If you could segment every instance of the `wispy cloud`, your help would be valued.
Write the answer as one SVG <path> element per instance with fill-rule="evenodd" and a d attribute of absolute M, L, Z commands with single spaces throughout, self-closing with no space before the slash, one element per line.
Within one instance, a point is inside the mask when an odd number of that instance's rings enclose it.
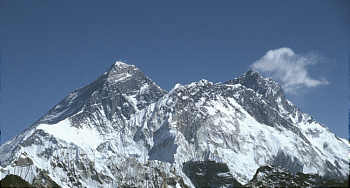
<path fill-rule="evenodd" d="M 308 88 L 312 88 L 323 85 L 330 84 L 326 79 L 317 79 L 310 77 L 308 70 L 309 65 L 315 65 L 318 61 L 318 57 L 314 55 L 304 55 L 296 54 L 292 49 L 288 48 L 278 48 L 280 49 L 270 50 L 262 57 L 251 65 L 251 68 L 259 72 L 266 73 L 274 79 L 280 82 L 285 92 L 295 94 L 301 89 Z"/>

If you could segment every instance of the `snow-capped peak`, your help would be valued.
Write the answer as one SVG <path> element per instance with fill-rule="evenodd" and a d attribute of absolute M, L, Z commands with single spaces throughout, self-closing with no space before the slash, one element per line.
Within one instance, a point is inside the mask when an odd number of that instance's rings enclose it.
<path fill-rule="evenodd" d="M 114 65 L 114 66 L 123 67 L 129 66 L 133 66 L 135 65 L 130 65 L 121 61 L 119 61 L 119 60 L 115 62 Z"/>
<path fill-rule="evenodd" d="M 165 94 L 165 90 L 161 89 L 158 85 L 151 80 L 138 68 L 134 65 L 129 65 L 122 62 L 118 61 L 112 65 L 109 71 L 101 76 L 95 81 L 90 84 L 71 93 L 58 104 L 52 108 L 49 112 L 38 121 L 38 123 L 56 123 L 79 112 L 82 112 L 99 104 L 106 105 L 105 102 L 112 102 L 105 99 L 118 100 L 118 103 L 110 104 L 108 106 L 105 110 L 112 114 L 109 114 L 109 119 L 116 111 L 116 105 L 122 105 L 121 110 L 125 109 L 123 115 L 128 118 L 130 114 L 144 107 Z"/>

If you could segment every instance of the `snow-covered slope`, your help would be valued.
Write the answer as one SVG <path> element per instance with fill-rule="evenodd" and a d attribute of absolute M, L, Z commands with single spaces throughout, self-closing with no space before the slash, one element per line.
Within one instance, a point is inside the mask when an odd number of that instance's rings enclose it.
<path fill-rule="evenodd" d="M 168 94 L 148 78 L 137 67 L 117 61 L 109 70 L 94 82 L 83 88 L 74 91 L 39 120 L 21 134 L 0 146 L 0 179 L 9 174 L 17 174 L 30 183 L 40 175 L 44 174 L 63 187 L 112 187 L 125 185 L 140 187 L 155 187 L 166 184 L 171 187 L 194 187 L 194 180 L 188 177 L 188 171 L 184 170 L 184 166 L 199 161 L 211 161 L 226 165 L 229 171 L 224 173 L 224 177 L 232 177 L 242 184 L 248 183 L 253 177 L 259 167 L 269 165 L 285 168 L 292 173 L 303 172 L 334 178 L 340 178 L 349 175 L 349 158 L 350 146 L 347 140 L 338 138 L 324 126 L 318 123 L 287 100 L 280 86 L 272 80 L 261 76 L 257 72 L 249 71 L 240 77 L 223 83 L 214 83 L 204 80 L 186 85 L 177 84 Z"/>

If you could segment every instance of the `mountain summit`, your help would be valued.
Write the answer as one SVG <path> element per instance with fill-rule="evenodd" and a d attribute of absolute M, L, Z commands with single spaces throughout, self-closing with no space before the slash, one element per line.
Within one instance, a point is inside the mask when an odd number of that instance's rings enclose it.
<path fill-rule="evenodd" d="M 50 123 L 48 124 L 56 123 L 68 117 L 76 115 L 79 111 L 86 112 L 89 114 L 99 111 L 98 107 L 104 109 L 105 114 L 109 120 L 112 120 L 112 116 L 117 115 L 122 115 L 127 118 L 129 118 L 130 114 L 142 109 L 157 100 L 167 92 L 162 89 L 146 76 L 145 76 L 143 72 L 133 65 L 129 65 L 118 61 L 112 65 L 108 72 L 105 73 L 92 83 L 71 93 L 44 116 L 40 119 L 38 123 Z"/>
<path fill-rule="evenodd" d="M 209 185 L 216 187 L 227 187 L 245 184 L 249 185 L 257 183 L 262 168 L 275 169 L 272 173 L 280 172 L 294 174 L 298 174 L 299 182 L 300 173 L 316 175 L 320 177 L 339 180 L 349 175 L 349 152 L 350 146 L 347 140 L 339 138 L 308 115 L 302 112 L 285 97 L 283 90 L 278 83 L 253 71 L 249 71 L 240 77 L 221 83 L 213 83 L 206 80 L 202 80 L 185 85 L 177 84 L 169 93 L 162 89 L 135 66 L 116 61 L 109 70 L 92 83 L 71 93 L 35 123 L 16 137 L 0 146 L 0 178 L 4 178 L 8 173 L 19 176 L 28 182 L 44 182 L 48 178 L 63 187 L 121 187 L 125 186 L 144 187 L 158 187 L 162 185 L 172 187 L 199 187 Z"/>

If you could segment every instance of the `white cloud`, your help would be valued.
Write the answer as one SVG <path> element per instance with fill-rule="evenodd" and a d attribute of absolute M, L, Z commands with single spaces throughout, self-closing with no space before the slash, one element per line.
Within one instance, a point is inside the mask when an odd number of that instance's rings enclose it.
<path fill-rule="evenodd" d="M 305 88 L 311 88 L 330 83 L 324 79 L 319 80 L 314 78 L 311 78 L 309 74 L 307 69 L 308 65 L 312 65 L 317 63 L 318 59 L 316 56 L 300 55 L 295 53 L 292 49 L 288 48 L 280 48 L 273 50 L 269 50 L 263 57 L 256 61 L 251 65 L 251 68 L 256 71 L 269 74 L 272 78 L 280 82 L 285 92 L 289 93 L 296 94 L 298 90 Z"/>

